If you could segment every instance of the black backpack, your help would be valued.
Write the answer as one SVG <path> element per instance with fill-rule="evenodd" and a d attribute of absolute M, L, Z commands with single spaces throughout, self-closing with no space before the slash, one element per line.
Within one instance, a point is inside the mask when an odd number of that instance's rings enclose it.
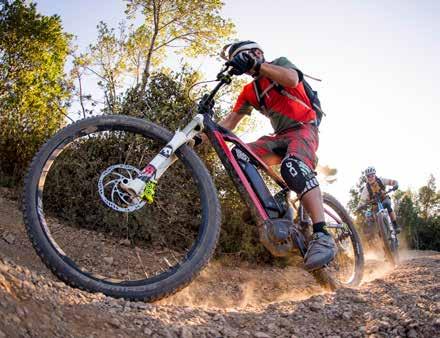
<path fill-rule="evenodd" d="M 318 126 L 320 125 L 322 118 L 325 114 L 322 110 L 320 101 L 318 96 L 318 92 L 314 90 L 313 89 L 308 82 L 307 82 L 304 78 L 302 82 L 307 96 L 312 105 L 312 109 L 316 112 L 317 118 L 317 122 Z"/>

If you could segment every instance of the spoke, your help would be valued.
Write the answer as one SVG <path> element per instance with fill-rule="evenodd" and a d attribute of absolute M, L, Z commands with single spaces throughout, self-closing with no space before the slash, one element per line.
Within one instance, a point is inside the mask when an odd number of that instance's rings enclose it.
<path fill-rule="evenodd" d="M 124 164 L 127 164 L 127 162 L 130 156 L 133 145 L 133 143 L 130 143 L 129 148 L 126 155 L 124 162 Z"/>
<path fill-rule="evenodd" d="M 146 271 L 145 267 L 141 258 L 139 254 L 139 249 L 136 245 L 135 247 L 135 251 L 138 259 L 140 263 L 144 273 L 147 279 L 148 277 L 149 279 L 149 276 L 147 272 Z"/>
<path fill-rule="evenodd" d="M 118 188 L 118 195 L 119 197 L 125 204 L 130 205 L 130 202 L 128 201 L 123 197 L 128 196 L 129 196 L 129 195 L 125 193 L 121 193 Z"/>
<path fill-rule="evenodd" d="M 120 179 L 116 179 L 112 180 L 108 182 L 105 184 L 104 183 L 104 187 L 106 187 L 112 183 L 120 181 Z"/>
<path fill-rule="evenodd" d="M 162 244 L 166 247 L 168 251 L 171 255 L 177 264 L 178 263 L 180 262 L 178 260 L 174 254 L 174 252 L 168 248 L 168 247 L 163 240 L 162 238 L 161 240 Z M 170 268 L 173 267 L 169 262 L 166 257 L 164 259 Z"/>
<path fill-rule="evenodd" d="M 138 163 L 138 167 L 140 167 L 143 162 L 145 156 L 148 150 L 147 146 L 146 148 L 145 146 L 144 149 Z M 141 146 L 143 146 L 142 144 Z"/>
<path fill-rule="evenodd" d="M 115 175 L 119 177 L 119 179 L 122 179 L 127 178 L 125 176 L 114 171 L 111 171 L 111 174 Z"/>

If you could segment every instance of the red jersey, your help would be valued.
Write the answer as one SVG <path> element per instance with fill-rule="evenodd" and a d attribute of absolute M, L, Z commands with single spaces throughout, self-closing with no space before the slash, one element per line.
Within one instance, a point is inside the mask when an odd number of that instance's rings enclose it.
<path fill-rule="evenodd" d="M 311 104 L 304 89 L 302 82 L 303 75 L 286 57 L 282 57 L 275 60 L 271 63 L 279 66 L 296 70 L 298 73 L 300 81 L 296 87 L 287 87 L 283 88 L 291 95 L 302 101 L 305 105 L 284 95 L 274 88 L 267 90 L 268 87 L 272 85 L 272 81 L 266 77 L 260 77 L 259 82 L 261 93 L 265 93 L 264 96 L 266 111 L 262 111 L 258 102 L 253 82 L 245 85 L 237 100 L 233 110 L 235 112 L 245 114 L 250 114 L 252 109 L 256 109 L 268 117 L 276 134 L 294 126 L 299 122 L 310 122 L 316 119 L 316 114 L 314 110 L 310 108 Z"/>

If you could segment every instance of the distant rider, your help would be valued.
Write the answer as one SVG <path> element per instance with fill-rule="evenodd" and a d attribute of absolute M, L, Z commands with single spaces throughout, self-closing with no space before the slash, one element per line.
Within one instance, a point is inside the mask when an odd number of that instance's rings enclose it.
<path fill-rule="evenodd" d="M 398 182 L 395 180 L 384 178 L 380 178 L 376 176 L 376 171 L 374 167 L 368 167 L 364 172 L 367 182 L 361 193 L 358 209 L 359 211 L 365 208 L 370 200 L 372 200 L 376 194 L 380 195 L 383 206 L 387 209 L 391 219 L 394 228 L 396 233 L 400 233 L 400 227 L 397 223 L 396 219 L 396 215 L 392 208 L 391 201 L 390 197 L 385 194 L 386 190 L 386 186 L 392 186 L 396 191 L 398 188 Z"/>

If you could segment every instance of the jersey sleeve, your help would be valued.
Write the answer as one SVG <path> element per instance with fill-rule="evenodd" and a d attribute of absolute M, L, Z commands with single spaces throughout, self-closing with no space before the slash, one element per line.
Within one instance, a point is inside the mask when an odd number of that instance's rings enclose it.
<path fill-rule="evenodd" d="M 393 186 L 395 185 L 399 183 L 395 180 L 384 178 L 380 178 L 384 185 L 387 186 Z"/>
<path fill-rule="evenodd" d="M 302 82 L 304 78 L 304 76 L 301 70 L 300 70 L 289 60 L 285 57 L 281 57 L 276 59 L 271 63 L 281 67 L 293 69 L 293 70 L 297 71 L 299 79 L 299 82 Z"/>
<path fill-rule="evenodd" d="M 238 97 L 232 111 L 239 114 L 243 114 L 250 115 L 253 109 L 253 107 L 249 102 L 246 97 L 246 93 L 244 89 Z"/>

